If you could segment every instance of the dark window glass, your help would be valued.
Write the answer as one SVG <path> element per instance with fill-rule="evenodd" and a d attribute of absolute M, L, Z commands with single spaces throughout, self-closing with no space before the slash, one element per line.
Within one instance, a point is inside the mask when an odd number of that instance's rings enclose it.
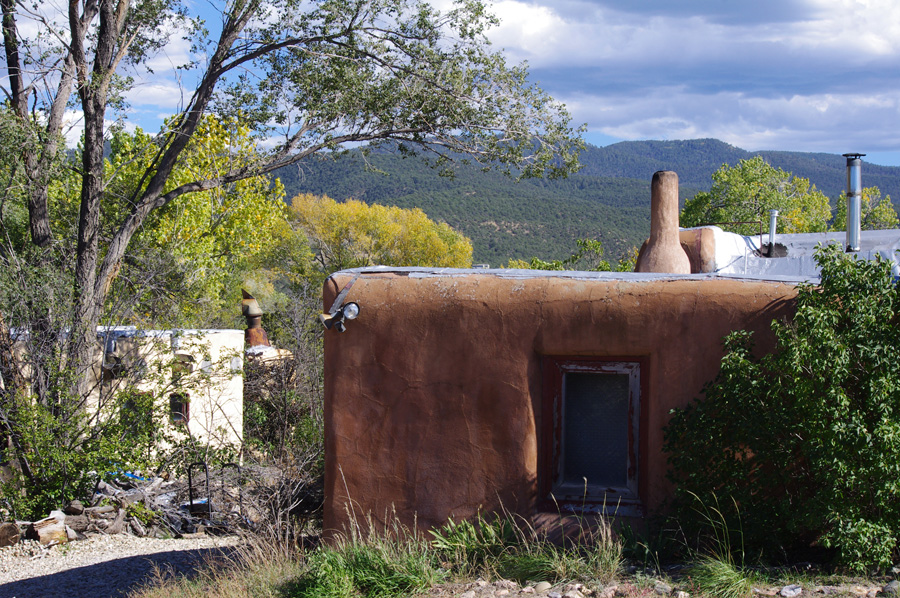
<path fill-rule="evenodd" d="M 587 485 L 622 487 L 627 486 L 629 376 L 624 374 L 566 373 L 564 379 L 563 418 L 563 451 L 562 481 L 566 484 L 582 485 L 586 477 Z"/>

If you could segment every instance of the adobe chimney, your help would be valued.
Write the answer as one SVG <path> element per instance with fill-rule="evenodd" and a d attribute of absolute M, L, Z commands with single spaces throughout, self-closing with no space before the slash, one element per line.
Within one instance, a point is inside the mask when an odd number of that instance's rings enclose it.
<path fill-rule="evenodd" d="M 649 239 L 642 248 L 635 267 L 635 272 L 648 272 L 678 274 L 689 274 L 691 270 L 689 258 L 681 245 L 679 235 L 678 186 L 678 175 L 672 171 L 658 171 L 653 176 L 651 187 L 651 230 Z"/>

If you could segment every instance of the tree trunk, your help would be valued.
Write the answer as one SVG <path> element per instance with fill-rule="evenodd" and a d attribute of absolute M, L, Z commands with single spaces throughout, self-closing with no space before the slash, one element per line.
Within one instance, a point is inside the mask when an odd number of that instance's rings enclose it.
<path fill-rule="evenodd" d="M 15 523 L 2 523 L 0 526 L 0 547 L 4 547 L 11 546 L 19 542 L 20 538 L 20 531 L 18 527 Z"/>
<path fill-rule="evenodd" d="M 26 532 L 26 538 L 39 541 L 43 545 L 54 543 L 64 544 L 68 542 L 68 537 L 65 523 L 66 515 L 61 511 L 52 511 L 49 517 L 30 524 Z"/>

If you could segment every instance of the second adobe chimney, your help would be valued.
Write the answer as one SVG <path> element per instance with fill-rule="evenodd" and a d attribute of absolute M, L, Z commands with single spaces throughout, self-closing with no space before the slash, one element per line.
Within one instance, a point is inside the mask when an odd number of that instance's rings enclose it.
<path fill-rule="evenodd" d="M 245 331 L 245 342 L 248 347 L 259 346 L 268 346 L 269 342 L 266 332 L 261 326 L 261 318 L 263 313 L 256 299 L 242 288 L 242 315 L 246 318 L 247 328 Z"/>

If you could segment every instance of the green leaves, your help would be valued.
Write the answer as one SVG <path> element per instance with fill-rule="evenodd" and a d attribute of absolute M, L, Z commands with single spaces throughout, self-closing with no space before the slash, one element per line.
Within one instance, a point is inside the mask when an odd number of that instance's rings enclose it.
<path fill-rule="evenodd" d="M 876 187 L 867 187 L 862 190 L 861 201 L 861 225 L 863 230 L 879 230 L 896 228 L 900 221 L 892 203 L 889 195 L 882 197 L 880 189 Z M 833 230 L 846 230 L 847 200 L 846 193 L 842 193 L 837 201 Z"/>
<path fill-rule="evenodd" d="M 900 378 L 895 367 L 900 359 L 900 333 L 896 325 L 900 297 L 888 262 L 856 260 L 834 245 L 821 248 L 815 256 L 822 270 L 821 284 L 800 286 L 796 314 L 790 322 L 772 322 L 777 344 L 774 352 L 755 358 L 746 331 L 729 336 L 719 375 L 705 390 L 706 399 L 675 413 L 664 435 L 679 496 L 688 504 L 689 492 L 733 497 L 740 505 L 748 542 L 771 551 L 774 540 L 789 549 L 815 540 L 835 549 L 839 561 L 857 571 L 888 567 L 898 552 L 898 539 L 892 531 L 900 528 L 900 494 L 896 493 L 900 472 Z M 689 508 L 679 512 L 690 521 Z"/>
<path fill-rule="evenodd" d="M 759 222 L 768 222 L 768 209 L 779 209 L 779 231 L 787 233 L 812 232 L 823 232 L 827 230 L 831 212 L 828 198 L 806 179 L 793 176 L 789 173 L 771 166 L 760 155 L 747 160 L 742 160 L 734 167 L 724 165 L 713 174 L 713 184 L 710 192 L 702 192 L 686 202 L 680 218 L 681 225 L 687 227 L 716 223 L 732 223 L 724 226 L 729 230 L 746 235 L 758 234 L 760 230 Z"/>

